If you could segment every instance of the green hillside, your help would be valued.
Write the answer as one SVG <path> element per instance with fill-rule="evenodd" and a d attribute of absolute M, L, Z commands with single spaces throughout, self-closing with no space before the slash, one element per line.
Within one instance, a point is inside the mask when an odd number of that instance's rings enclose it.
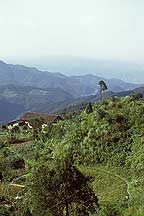
<path fill-rule="evenodd" d="M 25 130 L 21 128 L 17 131 L 10 131 L 2 130 L 0 136 L 0 161 L 2 180 L 0 184 L 1 204 L 1 214 L 6 215 L 36 215 L 36 213 L 40 215 L 66 215 L 69 208 L 69 215 L 127 216 L 140 216 L 144 215 L 144 127 L 144 102 L 139 94 L 123 97 L 111 97 L 87 106 L 86 110 L 76 115 L 69 113 L 65 114 L 64 120 L 49 125 L 41 129 L 41 124 L 35 121 L 35 127 L 39 127 L 35 130 Z M 18 169 L 15 164 L 20 159 L 24 161 L 24 166 Z M 89 181 L 89 184 L 85 184 L 84 190 L 80 187 L 83 181 Z M 89 197 L 89 202 L 84 195 L 86 191 Z"/>
<path fill-rule="evenodd" d="M 62 103 L 63 105 L 65 100 L 68 104 L 68 102 L 74 99 L 73 96 L 63 90 L 59 88 L 45 88 L 47 89 L 42 88 L 38 88 L 26 86 L 15 85 L 9 84 L 10 85 L 6 85 L 0 86 L 0 122 L 4 122 L 16 119 L 18 116 L 25 112 L 30 111 L 37 111 L 50 113 L 51 112 Z"/>

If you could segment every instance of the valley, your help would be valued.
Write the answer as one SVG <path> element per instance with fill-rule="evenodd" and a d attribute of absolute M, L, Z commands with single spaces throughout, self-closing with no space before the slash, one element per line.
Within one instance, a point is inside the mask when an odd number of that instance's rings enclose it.
<path fill-rule="evenodd" d="M 60 73 L 52 73 L 44 71 L 39 71 L 38 69 L 24 66 L 22 65 L 15 65 L 7 64 L 0 60 L 0 123 L 10 121 L 15 119 L 19 116 L 25 112 L 30 111 L 49 113 L 61 113 L 66 111 L 64 110 L 72 110 L 74 106 L 80 107 L 88 102 L 93 102 L 100 99 L 98 82 L 104 79 L 108 87 L 108 91 L 104 93 L 104 98 L 111 96 L 121 96 L 133 94 L 133 92 L 138 92 L 143 93 L 143 89 L 142 84 L 137 84 L 127 83 L 123 81 L 116 79 L 106 79 L 94 75 L 72 76 L 67 76 Z"/>

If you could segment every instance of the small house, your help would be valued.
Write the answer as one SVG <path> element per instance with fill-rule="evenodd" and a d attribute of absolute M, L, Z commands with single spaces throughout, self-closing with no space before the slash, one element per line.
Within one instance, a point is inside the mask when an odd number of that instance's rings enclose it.
<path fill-rule="evenodd" d="M 43 113 L 35 112 L 27 112 L 23 114 L 19 119 L 21 121 L 26 121 L 28 122 L 32 120 L 33 119 L 37 119 L 42 120 L 44 124 L 51 123 L 55 123 L 60 120 L 62 120 L 62 117 L 60 115 L 52 114 Z"/>

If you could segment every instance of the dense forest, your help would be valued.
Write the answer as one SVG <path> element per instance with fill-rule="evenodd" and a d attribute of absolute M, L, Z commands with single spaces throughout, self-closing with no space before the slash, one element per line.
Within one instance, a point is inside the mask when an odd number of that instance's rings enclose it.
<path fill-rule="evenodd" d="M 144 102 L 141 94 L 137 93 L 131 96 L 121 97 L 110 97 L 94 103 L 88 103 L 84 111 L 65 113 L 62 120 L 55 123 L 43 124 L 42 119 L 34 119 L 30 121 L 32 128 L 19 127 L 15 130 L 10 130 L 6 128 L 1 129 L 0 136 L 0 215 L 15 216 L 64 216 L 83 216 L 87 215 L 94 216 L 140 216 L 144 215 L 144 115 Z"/>

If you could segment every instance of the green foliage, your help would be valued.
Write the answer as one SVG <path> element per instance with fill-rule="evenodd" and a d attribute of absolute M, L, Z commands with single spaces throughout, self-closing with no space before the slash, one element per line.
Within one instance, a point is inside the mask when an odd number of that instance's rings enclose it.
<path fill-rule="evenodd" d="M 113 204 L 105 205 L 101 207 L 100 211 L 99 211 L 97 216 L 122 216 L 122 213 L 121 206 L 120 206 L 115 203 Z"/>
<path fill-rule="evenodd" d="M 48 144 L 44 146 L 51 146 L 51 154 L 55 156 L 55 158 L 60 157 L 69 151 L 69 149 L 72 149 L 74 157 L 75 163 L 83 163 L 89 165 L 91 164 L 104 163 L 120 165 L 124 165 L 131 154 L 133 146 L 135 146 L 134 136 L 137 130 L 137 137 L 141 136 L 142 132 L 143 118 L 143 101 L 132 101 L 130 96 L 125 98 L 109 98 L 108 100 L 97 103 L 93 105 L 93 112 L 90 112 L 88 116 L 87 113 L 83 112 L 75 117 L 73 117 L 64 121 L 61 121 L 56 124 L 50 124 L 43 130 L 39 134 L 39 138 L 37 138 L 43 142 Z"/>
<path fill-rule="evenodd" d="M 33 118 L 29 120 L 30 125 L 35 129 L 38 128 L 40 129 L 42 125 L 43 123 L 44 125 L 44 119 L 42 118 Z"/>
<path fill-rule="evenodd" d="M 138 100 L 143 98 L 143 94 L 141 93 L 134 93 L 132 96 L 133 101 L 134 100 Z"/>
<path fill-rule="evenodd" d="M 89 102 L 86 107 L 85 111 L 88 115 L 89 114 L 93 112 L 93 110 L 91 102 Z"/>
<path fill-rule="evenodd" d="M 100 201 L 101 210 L 97 213 L 104 216 L 115 215 L 129 216 L 136 215 L 142 216 L 144 212 L 144 180 L 143 176 L 144 168 L 144 135 L 143 131 L 144 127 L 144 101 L 137 96 L 129 96 L 121 98 L 113 97 L 93 104 L 90 111 L 68 116 L 65 120 L 51 124 L 47 124 L 44 128 L 39 127 L 39 131 L 36 132 L 37 136 L 36 138 L 31 130 L 27 132 L 22 129 L 17 132 L 0 131 L 0 166 L 3 173 L 4 180 L 2 183 L 6 189 L 2 189 L 3 196 L 13 201 L 12 204 L 14 210 L 13 215 L 20 215 L 21 208 L 24 216 L 31 213 L 38 215 L 49 215 L 54 213 L 50 209 L 55 205 L 58 207 L 53 209 L 55 215 L 66 214 L 66 204 L 62 201 L 68 197 L 69 213 L 73 212 L 73 215 L 79 215 L 85 211 L 84 215 L 87 215 L 85 206 L 89 205 L 88 203 L 84 204 L 83 198 L 77 191 L 76 182 L 78 185 L 78 190 L 88 185 L 88 180 L 83 184 L 79 185 L 79 177 L 76 181 L 73 177 L 78 171 L 77 167 L 82 167 L 81 172 L 84 177 L 87 174 L 93 177 L 91 184 Z M 22 192 L 22 189 L 18 188 L 22 194 L 22 200 L 15 203 L 15 197 L 18 195 L 12 189 L 8 191 L 8 185 L 13 182 L 26 185 L 25 190 L 25 196 Z M 25 163 L 25 169 L 21 170 L 14 170 L 9 164 L 18 159 L 24 159 Z M 74 165 L 70 164 L 65 165 L 59 161 L 64 161 L 68 158 L 75 163 Z M 87 192 L 84 189 L 83 194 L 87 193 L 90 200 L 92 195 L 91 190 L 87 189 Z M 30 144 L 20 145 L 20 143 L 27 140 L 31 140 Z M 42 123 L 36 120 L 34 124 L 36 127 L 41 125 Z M 77 196 L 72 200 L 69 196 L 76 192 Z M 84 171 L 88 165 L 91 171 Z M 125 173 L 126 168 L 129 170 L 129 174 Z M 69 183 L 75 186 L 66 187 Z M 129 196 L 126 201 L 127 192 Z M 20 178 L 24 175 L 27 178 Z M 91 215 L 95 215 L 94 211 Z M 47 201 L 50 204 L 46 205 Z"/>
<path fill-rule="evenodd" d="M 96 196 L 92 190 L 88 185 L 89 178 L 83 175 L 77 168 L 73 166 L 70 158 L 60 162 L 59 162 L 52 168 L 45 166 L 41 166 L 33 173 L 32 182 L 31 194 L 32 200 L 31 199 L 32 205 L 32 215 L 64 215 L 64 212 L 66 212 L 66 216 L 75 212 L 77 216 L 78 215 L 89 215 L 89 212 L 95 212 L 98 207 L 98 200 Z"/>

